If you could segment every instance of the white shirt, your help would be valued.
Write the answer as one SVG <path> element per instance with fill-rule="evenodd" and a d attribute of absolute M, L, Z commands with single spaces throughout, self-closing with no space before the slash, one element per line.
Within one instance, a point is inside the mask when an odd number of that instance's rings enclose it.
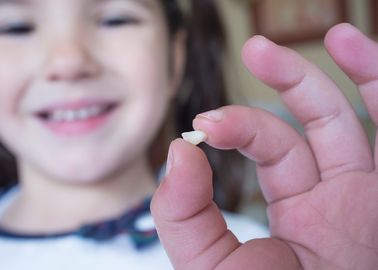
<path fill-rule="evenodd" d="M 75 235 L 55 238 L 39 239 L 20 239 L 4 237 L 0 237 L 0 269 L 5 270 L 37 269 L 40 270 L 73 270 L 78 269 L 82 270 L 86 269 L 95 270 L 128 270 L 132 269 L 141 270 L 166 270 L 173 269 L 165 252 L 161 244 L 157 242 L 141 250 L 137 250 L 127 235 L 120 235 L 111 240 L 103 242 L 97 242 L 93 240 L 82 238 Z M 237 214 L 224 213 L 227 224 L 230 230 L 234 232 L 240 242 L 244 242 L 252 238 L 260 238 L 269 236 L 268 230 L 264 227 L 255 223 L 248 218 Z M 0 201 L 0 217 L 7 207 L 15 197 L 17 193 L 17 189 L 13 189 L 3 196 Z M 151 216 L 142 218 L 144 225 L 153 222 Z"/>

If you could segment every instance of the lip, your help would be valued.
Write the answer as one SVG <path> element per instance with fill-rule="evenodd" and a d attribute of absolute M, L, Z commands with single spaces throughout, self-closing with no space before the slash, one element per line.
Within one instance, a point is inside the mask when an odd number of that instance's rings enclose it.
<path fill-rule="evenodd" d="M 56 135 L 61 136 L 79 136 L 88 134 L 94 132 L 104 126 L 120 105 L 120 101 L 102 100 L 77 100 L 75 101 L 59 102 L 52 104 L 50 104 L 42 108 L 35 111 L 33 115 L 43 126 Z M 87 108 L 92 108 L 94 107 L 103 108 L 101 112 L 95 115 L 81 119 L 59 120 L 53 120 L 48 117 L 57 111 L 73 111 L 84 110 Z"/>

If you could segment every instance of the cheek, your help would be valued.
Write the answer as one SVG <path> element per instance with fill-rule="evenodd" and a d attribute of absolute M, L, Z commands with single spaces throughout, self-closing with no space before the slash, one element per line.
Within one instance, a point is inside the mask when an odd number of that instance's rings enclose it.
<path fill-rule="evenodd" d="M 105 63 L 107 70 L 113 71 L 113 73 L 117 74 L 129 81 L 138 82 L 141 84 L 146 84 L 150 83 L 155 84 L 163 80 L 167 80 L 169 69 L 168 41 L 166 34 L 162 29 L 149 28 L 145 29 L 143 28 L 138 32 L 125 33 L 123 36 L 110 36 L 104 37 L 100 40 L 106 40 L 106 42 L 99 42 L 100 46 L 96 49 L 101 53 L 101 62 Z"/>
<path fill-rule="evenodd" d="M 32 53 L 27 49 L 17 48 L 11 49 L 10 46 L 0 46 L 0 109 L 2 112 L 6 111 L 15 114 L 20 108 L 20 102 L 32 78 L 35 69 L 32 65 L 32 61 L 31 56 L 36 52 Z M 14 47 L 18 47 L 15 44 Z"/>
<path fill-rule="evenodd" d="M 134 65 L 131 69 L 139 70 L 139 72 L 135 72 L 130 80 L 130 89 L 132 89 L 132 94 L 138 101 L 141 113 L 146 115 L 139 117 L 142 119 L 144 118 L 148 125 L 155 131 L 162 121 L 169 102 L 172 90 L 170 80 L 170 76 L 168 66 L 167 55 L 164 53 L 147 53 L 140 57 L 138 63 Z"/>
<path fill-rule="evenodd" d="M 136 87 L 135 89 L 142 89 L 147 91 L 150 90 L 152 94 L 156 94 L 156 88 L 161 88 L 161 86 L 167 87 L 169 83 L 168 82 L 169 80 L 168 65 L 167 61 L 160 56 L 155 55 L 151 54 L 145 54 L 132 62 L 134 63 L 129 62 L 127 65 L 123 65 L 123 76 L 129 83 Z M 130 85 L 130 88 L 133 90 L 132 85 Z M 120 66 L 122 65 L 120 62 Z M 163 89 L 166 91 L 167 89 Z"/>
<path fill-rule="evenodd" d="M 154 126 L 156 121 L 160 123 L 161 116 L 165 111 L 170 98 L 173 91 L 172 86 L 169 65 L 168 47 L 166 42 L 156 37 L 148 39 L 131 42 L 122 47 L 121 42 L 114 45 L 106 51 L 112 53 L 111 57 L 108 56 L 112 61 L 107 62 L 108 69 L 117 77 L 121 79 L 124 83 L 123 89 L 127 98 L 135 108 L 134 112 L 138 111 L 138 119 L 149 119 L 150 123 Z"/>
<path fill-rule="evenodd" d="M 20 121 L 17 117 L 19 113 L 19 106 L 20 96 L 22 95 L 24 86 L 22 76 L 15 76 L 20 73 L 13 71 L 13 66 L 11 65 L 8 66 L 9 68 L 4 67 L 4 62 L 0 66 L 0 130 L 1 134 L 11 132 L 10 129 L 13 129 Z"/>
<path fill-rule="evenodd" d="M 30 57 L 28 58 L 29 53 L 20 53 L 23 51 L 18 49 L 12 50 L 3 46 L 0 46 L 0 139 L 12 150 L 20 145 L 20 139 L 22 134 L 24 121 L 23 120 L 22 106 L 21 102 L 28 88 L 30 87 L 31 79 L 33 75 L 33 68 L 31 65 Z"/>

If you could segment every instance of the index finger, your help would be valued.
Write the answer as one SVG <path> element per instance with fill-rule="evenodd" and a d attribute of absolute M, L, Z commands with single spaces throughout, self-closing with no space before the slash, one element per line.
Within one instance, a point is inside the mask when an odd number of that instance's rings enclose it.
<path fill-rule="evenodd" d="M 319 176 L 314 158 L 311 151 L 303 138 L 291 127 L 280 119 L 269 113 L 261 110 L 240 106 L 232 105 L 198 115 L 193 122 L 193 127 L 197 130 L 205 131 L 207 135 L 206 143 L 218 149 L 237 149 L 247 157 L 257 162 L 257 170 L 259 182 L 265 198 L 269 204 L 294 196 L 304 193 L 312 189 L 319 181 Z"/>

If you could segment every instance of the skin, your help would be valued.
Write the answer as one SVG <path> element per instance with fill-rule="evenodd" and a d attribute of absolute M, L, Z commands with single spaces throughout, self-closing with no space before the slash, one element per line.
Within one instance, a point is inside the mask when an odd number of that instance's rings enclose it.
<path fill-rule="evenodd" d="M 26 1 L 5 1 L 0 4 L 0 89 L 0 138 L 18 159 L 21 192 L 0 220 L 2 226 L 18 232 L 31 233 L 64 231 L 76 228 L 82 224 L 116 216 L 154 192 L 156 188 L 155 173 L 149 168 L 147 152 L 149 145 L 156 135 L 164 118 L 171 98 L 174 94 L 183 64 L 183 38 L 170 38 L 160 2 L 154 0 L 136 1 L 111 0 L 107 1 L 81 0 L 52 1 L 48 0 L 30 0 Z M 35 117 L 34 112 L 58 102 L 69 102 L 91 98 L 116 100 L 119 105 L 104 125 L 88 133 L 69 136 L 53 133 Z M 12 29 L 15 22 L 31 30 L 18 35 L 4 30 Z"/>
<path fill-rule="evenodd" d="M 280 119 L 262 110 L 238 106 L 230 106 L 198 115 L 193 122 L 194 129 L 205 131 L 208 135 L 206 143 L 218 149 L 237 149 L 244 155 L 257 162 L 259 181 L 268 204 L 267 210 L 270 223 L 271 238 L 254 240 L 241 244 L 227 228 L 219 210 L 212 200 L 211 169 L 203 152 L 198 148 L 180 139 L 175 140 L 171 145 L 168 156 L 169 170 L 153 199 L 152 208 L 159 234 L 175 269 L 352 269 L 367 270 L 376 269 L 378 264 L 378 199 L 377 150 L 371 151 L 367 138 L 351 106 L 334 83 L 317 67 L 290 49 L 279 46 L 260 36 L 255 36 L 248 41 L 243 50 L 243 61 L 252 74 L 268 85 L 277 90 L 284 102 L 305 128 L 305 138 Z M 331 57 L 358 87 L 373 121 L 378 125 L 378 97 L 377 88 L 378 66 L 378 45 L 349 24 L 341 24 L 331 28 L 325 38 L 325 45 Z"/>

